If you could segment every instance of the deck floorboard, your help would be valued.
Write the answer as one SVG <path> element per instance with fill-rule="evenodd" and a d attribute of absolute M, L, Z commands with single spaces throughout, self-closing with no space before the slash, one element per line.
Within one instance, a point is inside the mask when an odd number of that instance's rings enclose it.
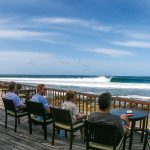
<path fill-rule="evenodd" d="M 41 126 L 39 126 L 33 125 L 33 131 L 31 136 L 29 133 L 28 121 L 27 116 L 21 118 L 21 124 L 18 125 L 16 134 L 14 131 L 14 118 L 9 116 L 8 117 L 8 127 L 6 128 L 4 127 L 5 119 L 5 114 L 4 109 L 0 108 L 0 150 L 65 150 L 69 149 L 69 141 L 70 143 L 69 133 L 67 138 L 59 137 L 57 134 L 55 140 L 55 145 L 51 145 L 52 135 L 52 125 L 49 125 L 48 128 L 48 139 L 46 140 L 44 140 L 44 134 L 42 129 Z M 73 150 L 85 150 L 86 148 L 85 144 L 81 138 L 80 140 L 80 132 L 76 132 L 75 135 L 73 143 Z M 143 148 L 143 143 L 140 143 L 140 134 L 136 132 L 134 134 L 133 144 L 132 149 L 135 150 L 142 150 Z M 127 139 L 126 146 L 126 150 L 128 149 L 129 142 Z"/>

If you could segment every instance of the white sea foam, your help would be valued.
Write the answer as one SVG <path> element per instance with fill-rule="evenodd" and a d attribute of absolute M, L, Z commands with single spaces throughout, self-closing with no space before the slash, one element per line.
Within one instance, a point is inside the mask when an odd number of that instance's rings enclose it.
<path fill-rule="evenodd" d="M 17 77 L 19 78 L 0 78 L 0 81 L 5 81 L 9 82 L 11 81 L 15 81 L 19 83 L 34 85 L 39 84 L 41 83 L 46 84 L 47 87 L 53 87 L 53 85 L 58 86 L 69 86 L 67 87 L 63 87 L 69 89 L 78 90 L 82 92 L 85 92 L 98 94 L 102 92 L 107 91 L 111 92 L 114 95 L 112 96 L 116 96 L 133 99 L 150 101 L 150 96 L 149 92 L 150 88 L 150 84 L 136 83 L 127 83 L 111 82 L 111 77 L 107 77 L 83 78 L 21 78 Z"/>
<path fill-rule="evenodd" d="M 120 96 L 118 97 L 126 98 L 139 100 L 143 100 L 150 101 L 150 97 L 145 96 L 133 95 L 130 95 L 126 96 Z"/>
<path fill-rule="evenodd" d="M 88 87 L 93 88 L 105 88 L 112 89 L 110 88 L 117 89 L 150 89 L 150 84 L 134 83 L 125 83 L 109 82 L 111 81 L 111 77 L 107 78 L 108 77 L 96 77 L 94 78 L 0 78 L 0 81 L 6 81 L 10 82 L 11 81 L 15 81 L 21 83 L 34 84 L 38 84 L 42 83 L 48 85 L 53 85 L 70 86 Z"/>

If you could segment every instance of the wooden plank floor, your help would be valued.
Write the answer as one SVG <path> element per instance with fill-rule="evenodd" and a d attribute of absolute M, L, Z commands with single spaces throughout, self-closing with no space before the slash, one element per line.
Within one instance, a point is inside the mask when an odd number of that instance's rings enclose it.
<path fill-rule="evenodd" d="M 69 138 L 70 140 L 69 133 L 67 139 L 59 137 L 59 135 L 56 135 L 55 141 L 55 145 L 51 145 L 52 129 L 52 125 L 49 125 L 48 128 L 48 139 L 46 140 L 44 140 L 43 131 L 41 127 L 33 125 L 33 134 L 31 135 L 29 134 L 28 121 L 27 117 L 25 117 L 21 118 L 21 124 L 18 125 L 17 131 L 18 132 L 14 133 L 14 118 L 9 116 L 8 117 L 8 127 L 6 128 L 4 128 L 5 116 L 4 109 L 2 108 L 0 108 L 0 150 L 65 150 L 69 149 Z M 81 138 L 80 140 L 80 134 L 78 131 L 75 135 L 73 143 L 73 150 L 85 150 L 85 144 Z M 138 133 L 134 133 L 133 147 L 131 148 L 134 150 L 142 150 L 143 148 L 143 143 L 140 143 L 140 134 Z M 126 150 L 128 149 L 128 143 L 129 145 L 128 139 L 126 145 Z"/>
<path fill-rule="evenodd" d="M 40 149 L 47 150 L 65 150 L 69 149 L 69 135 L 67 139 L 63 138 L 60 138 L 57 134 L 55 140 L 55 145 L 51 145 L 52 130 L 52 126 L 50 124 L 48 127 L 48 138 L 47 140 L 43 140 L 43 131 L 40 126 L 33 126 L 33 133 L 31 136 L 28 132 L 28 122 L 27 117 L 23 117 L 21 120 L 21 124 L 18 125 L 17 133 L 14 133 L 14 119 L 13 117 L 9 117 L 8 120 L 8 127 L 6 130 L 4 127 L 4 117 L 5 117 L 3 108 L 0 111 L 0 150 L 42 150 Z M 85 150 L 85 145 L 83 141 L 83 140 L 80 139 L 79 133 L 78 131 L 75 135 L 73 145 L 73 150 Z M 144 143 L 140 143 L 140 135 L 137 133 L 134 134 L 133 146 L 132 150 L 142 150 L 143 144 Z M 128 141 L 127 139 L 126 148 L 127 150 L 128 148 Z"/>
<path fill-rule="evenodd" d="M 57 134 L 55 140 L 55 145 L 51 145 L 52 129 L 52 125 L 49 125 L 48 128 L 48 139 L 46 140 L 44 140 L 43 129 L 39 126 L 33 125 L 33 133 L 31 136 L 29 133 L 28 122 L 27 117 L 25 117 L 21 118 L 21 124 L 18 125 L 17 131 L 18 132 L 14 133 L 14 118 L 8 116 L 8 126 L 5 130 L 4 125 L 4 121 L 5 121 L 4 117 L 5 117 L 4 111 L 2 108 L 0 111 L 0 150 L 42 150 L 40 149 L 47 150 L 65 150 L 69 148 L 69 134 L 67 139 L 59 137 Z M 85 145 L 82 139 L 79 138 L 79 133 L 77 133 L 73 144 L 73 149 L 76 150 L 78 149 L 85 150 Z"/>

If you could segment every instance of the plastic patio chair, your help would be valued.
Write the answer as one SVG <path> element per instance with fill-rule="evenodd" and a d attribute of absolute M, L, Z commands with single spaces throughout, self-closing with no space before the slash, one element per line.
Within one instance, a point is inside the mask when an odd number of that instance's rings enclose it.
<path fill-rule="evenodd" d="M 53 122 L 52 117 L 52 115 L 45 112 L 45 110 L 42 103 L 30 101 L 28 101 L 30 100 L 26 101 L 26 105 L 28 114 L 29 124 L 29 133 L 32 134 L 32 122 L 35 125 L 41 125 L 44 130 L 44 139 L 47 139 L 47 125 L 51 124 Z M 40 116 L 44 119 L 40 120 L 36 117 L 36 116 L 36 115 L 39 116 Z"/>
<path fill-rule="evenodd" d="M 56 127 L 59 131 L 59 129 L 65 130 L 65 133 L 70 132 L 70 145 L 69 149 L 71 150 L 72 149 L 73 137 L 73 133 L 79 130 L 79 129 L 83 128 L 84 124 L 84 122 L 83 121 L 75 123 L 72 122 L 72 117 L 70 111 L 70 110 L 63 109 L 59 108 L 52 108 L 53 120 L 54 120 L 53 125 L 53 131 L 52 144 L 54 144 L 55 132 Z M 65 136 L 66 138 L 66 133 Z"/>
<path fill-rule="evenodd" d="M 27 112 L 23 110 L 19 109 L 21 110 L 16 110 L 16 108 L 14 104 L 13 100 L 8 99 L 4 98 L 2 98 L 3 100 L 4 105 L 5 109 L 5 128 L 7 128 L 7 121 L 8 115 L 9 115 L 15 118 L 15 127 L 14 131 L 16 132 L 17 128 L 17 122 L 20 123 L 20 117 L 26 116 L 27 114 Z"/>
<path fill-rule="evenodd" d="M 85 122 L 86 140 L 86 149 L 97 149 L 114 150 L 118 150 L 121 146 L 123 142 L 123 149 L 125 149 L 126 138 L 119 136 L 119 134 L 117 134 L 117 128 L 114 124 L 110 123 L 96 123 L 87 121 Z"/>

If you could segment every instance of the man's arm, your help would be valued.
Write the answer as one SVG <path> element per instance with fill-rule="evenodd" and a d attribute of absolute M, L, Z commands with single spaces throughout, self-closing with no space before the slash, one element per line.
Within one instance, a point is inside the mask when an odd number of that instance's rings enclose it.
<path fill-rule="evenodd" d="M 129 122 L 128 118 L 126 114 L 122 114 L 121 117 L 121 118 L 125 123 L 126 126 L 129 126 Z"/>
<path fill-rule="evenodd" d="M 22 109 L 26 108 L 26 105 L 24 104 L 22 104 L 16 107 L 20 108 L 18 109 Z"/>
<path fill-rule="evenodd" d="M 22 109 L 26 108 L 26 105 L 24 104 L 22 104 L 20 97 L 16 96 L 14 102 L 15 100 L 16 107 L 20 109 Z"/>
<path fill-rule="evenodd" d="M 50 113 L 50 108 L 48 107 L 49 108 L 45 108 L 45 111 L 48 113 Z"/>

